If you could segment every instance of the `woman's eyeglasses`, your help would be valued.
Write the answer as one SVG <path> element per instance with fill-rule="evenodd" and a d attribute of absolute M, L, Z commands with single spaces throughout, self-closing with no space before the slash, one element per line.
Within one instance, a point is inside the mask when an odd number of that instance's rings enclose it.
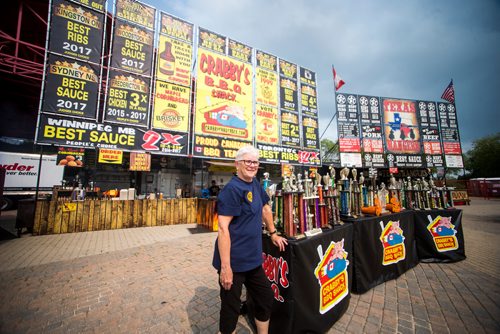
<path fill-rule="evenodd" d="M 247 160 L 237 160 L 242 162 L 247 166 L 257 166 L 259 165 L 259 161 Z"/>

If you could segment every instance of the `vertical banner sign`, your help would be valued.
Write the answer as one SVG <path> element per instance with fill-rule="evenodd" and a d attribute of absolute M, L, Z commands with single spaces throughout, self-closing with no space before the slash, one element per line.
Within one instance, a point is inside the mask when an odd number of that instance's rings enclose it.
<path fill-rule="evenodd" d="M 384 168 L 385 166 L 382 125 L 381 121 L 379 97 L 359 95 L 358 98 L 358 104 L 360 116 L 361 133 L 363 154 L 363 160 L 365 167 L 369 167 Z"/>
<path fill-rule="evenodd" d="M 161 151 L 173 154 L 187 154 L 187 150 L 191 104 L 191 69 L 193 61 L 193 24 L 161 12 L 161 21 L 157 60 L 155 92 L 154 98 L 152 128 L 164 130 L 162 134 Z"/>
<path fill-rule="evenodd" d="M 227 40 L 225 36 L 212 32 L 203 28 L 199 27 L 198 43 L 198 47 L 213 51 L 222 54 L 226 54 Z"/>
<path fill-rule="evenodd" d="M 135 0 L 116 0 L 116 12 L 115 17 L 121 19 L 126 20 L 130 22 L 135 23 L 151 30 L 154 30 L 155 24 L 155 8 L 151 6 L 139 2 Z"/>
<path fill-rule="evenodd" d="M 161 21 L 160 34 L 158 48 L 158 52 L 156 72 L 156 79 L 184 86 L 191 87 L 191 71 L 193 59 L 192 55 L 193 47 L 193 24 L 187 22 L 160 11 Z"/>
<path fill-rule="evenodd" d="M 191 90 L 187 87 L 180 86 L 175 84 L 165 82 L 157 80 L 156 83 L 155 97 L 152 128 L 184 132 L 189 132 L 189 123 L 190 101 Z"/>
<path fill-rule="evenodd" d="M 115 22 L 113 40 L 111 62 L 110 66 L 113 68 L 147 76 L 151 76 L 151 68 L 153 52 L 153 46 L 154 36 L 153 32 L 138 25 L 117 19 Z"/>
<path fill-rule="evenodd" d="M 300 130 L 301 126 L 298 111 L 298 99 L 297 70 L 297 65 L 281 59 L 279 61 L 279 76 L 280 98 L 281 124 L 281 144 L 285 146 L 300 147 Z"/>
<path fill-rule="evenodd" d="M 52 11 L 48 50 L 52 52 L 60 54 L 80 60 L 100 64 L 102 50 L 104 26 L 104 15 L 64 0 L 54 0 L 52 6 Z"/>
<path fill-rule="evenodd" d="M 263 104 L 273 107 L 278 107 L 278 88 L 277 65 L 277 57 L 263 52 L 257 49 L 256 54 L 257 69 L 256 67 L 256 103 Z"/>
<path fill-rule="evenodd" d="M 316 82 L 316 73 L 309 70 L 300 66 L 300 73 L 301 95 L 301 109 L 302 115 L 313 117 L 318 117 L 317 101 Z"/>
<path fill-rule="evenodd" d="M 444 167 L 443 152 L 441 146 L 441 138 L 439 128 L 439 121 L 435 102 L 423 101 L 418 101 L 417 105 L 421 131 L 423 148 L 423 152 L 425 155 L 425 159 L 426 167 L 430 168 L 435 167 Z"/>
<path fill-rule="evenodd" d="M 338 126 L 339 146 L 341 162 L 342 166 L 349 166 L 362 167 L 360 135 L 359 126 L 359 114 L 357 100 L 357 95 L 351 94 L 347 95 L 336 93 L 336 101 L 338 116 Z"/>
<path fill-rule="evenodd" d="M 303 132 L 302 136 L 303 140 L 303 146 L 306 148 L 315 149 L 319 150 L 320 146 L 319 135 L 317 102 L 316 83 L 316 77 L 315 73 L 300 66 L 299 78 L 300 77 L 301 104 L 301 109 L 300 109 L 302 117 Z"/>
<path fill-rule="evenodd" d="M 256 142 L 265 144 L 278 145 L 279 143 L 278 108 L 278 86 L 277 63 L 277 57 L 257 50 L 256 55 L 256 100 L 255 127 L 256 125 Z"/>
<path fill-rule="evenodd" d="M 278 124 L 278 110 L 277 108 L 261 104 L 256 104 L 256 111 L 255 115 L 256 119 L 256 140 L 258 143 L 262 143 L 274 145 L 279 145 Z"/>
<path fill-rule="evenodd" d="M 389 167 L 423 167 L 421 151 L 421 142 L 419 126 L 417 117 L 416 102 L 409 100 L 394 99 L 382 98 L 383 112 L 383 118 L 385 141 L 388 153 L 387 158 Z"/>
<path fill-rule="evenodd" d="M 218 158 L 234 158 L 236 152 L 241 146 L 252 143 L 253 127 L 253 87 L 252 83 L 253 71 L 252 65 L 219 53 L 224 51 L 226 46 L 226 40 L 221 36 L 207 31 L 200 28 L 198 56 L 197 63 L 197 79 L 196 102 L 194 128 L 195 134 L 194 155 Z"/>
<path fill-rule="evenodd" d="M 105 121 L 133 125 L 142 127 L 146 127 L 148 123 L 149 97 L 150 87 L 150 79 L 148 78 L 121 72 L 110 69 L 108 77 L 107 98 L 105 108 Z"/>
<path fill-rule="evenodd" d="M 45 78 L 44 93 L 42 97 L 42 112 L 46 112 L 79 117 L 95 119 L 98 99 L 99 83 L 98 72 L 99 74 L 99 66 L 88 63 L 83 63 L 67 58 L 49 54 L 47 62 L 47 66 Z"/>
<path fill-rule="evenodd" d="M 439 102 L 438 106 L 441 131 L 443 146 L 443 150 L 445 155 L 446 167 L 451 168 L 463 168 L 462 152 L 460 142 L 457 118 L 455 105 L 450 103 L 445 103 Z"/>

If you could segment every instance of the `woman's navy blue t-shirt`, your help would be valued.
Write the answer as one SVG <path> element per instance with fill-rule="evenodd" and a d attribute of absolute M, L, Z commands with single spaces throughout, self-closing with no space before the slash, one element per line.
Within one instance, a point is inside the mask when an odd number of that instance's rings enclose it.
<path fill-rule="evenodd" d="M 254 269 L 262 264 L 262 207 L 269 202 L 269 197 L 255 178 L 250 182 L 246 182 L 235 176 L 230 181 L 222 190 L 219 194 L 217 201 L 217 211 L 219 215 L 228 216 L 234 216 L 229 225 L 229 230 L 231 241 L 230 257 L 232 272 L 244 272 Z M 221 267 L 221 263 L 217 240 L 216 239 L 213 261 L 213 266 L 219 271 Z"/>

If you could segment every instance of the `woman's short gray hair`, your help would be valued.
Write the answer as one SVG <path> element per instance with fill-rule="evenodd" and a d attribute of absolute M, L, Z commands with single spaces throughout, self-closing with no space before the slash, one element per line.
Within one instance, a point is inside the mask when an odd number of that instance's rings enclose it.
<path fill-rule="evenodd" d="M 235 159 L 237 161 L 241 160 L 245 154 L 246 155 L 249 154 L 256 157 L 258 160 L 260 151 L 256 148 L 252 146 L 242 146 L 237 152 Z"/>

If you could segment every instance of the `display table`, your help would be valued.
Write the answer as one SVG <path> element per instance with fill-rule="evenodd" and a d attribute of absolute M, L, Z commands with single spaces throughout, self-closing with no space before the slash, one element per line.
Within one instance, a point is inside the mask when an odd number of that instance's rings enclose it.
<path fill-rule="evenodd" d="M 311 237 L 298 240 L 289 240 L 285 251 L 281 252 L 272 243 L 268 236 L 263 236 L 264 269 L 275 293 L 275 297 L 270 324 L 270 333 L 288 333 L 325 332 L 342 316 L 349 306 L 352 271 L 352 248 L 353 224 L 345 224 Z M 253 319 L 251 297 L 247 301 L 250 319 Z"/>
<path fill-rule="evenodd" d="M 354 224 L 353 251 L 354 255 L 353 278 L 352 292 L 359 293 L 363 293 L 376 286 L 386 281 L 394 279 L 413 267 L 418 264 L 419 260 L 417 254 L 414 223 L 414 212 L 411 210 L 405 210 L 401 212 L 393 214 L 386 214 L 376 217 L 366 217 L 354 219 L 344 219 L 342 220 Z"/>
<path fill-rule="evenodd" d="M 415 236 L 417 244 L 418 257 L 423 262 L 454 262 L 466 259 L 465 253 L 464 238 L 462 227 L 462 210 L 452 208 L 445 210 L 417 210 L 414 212 L 415 218 Z"/>

